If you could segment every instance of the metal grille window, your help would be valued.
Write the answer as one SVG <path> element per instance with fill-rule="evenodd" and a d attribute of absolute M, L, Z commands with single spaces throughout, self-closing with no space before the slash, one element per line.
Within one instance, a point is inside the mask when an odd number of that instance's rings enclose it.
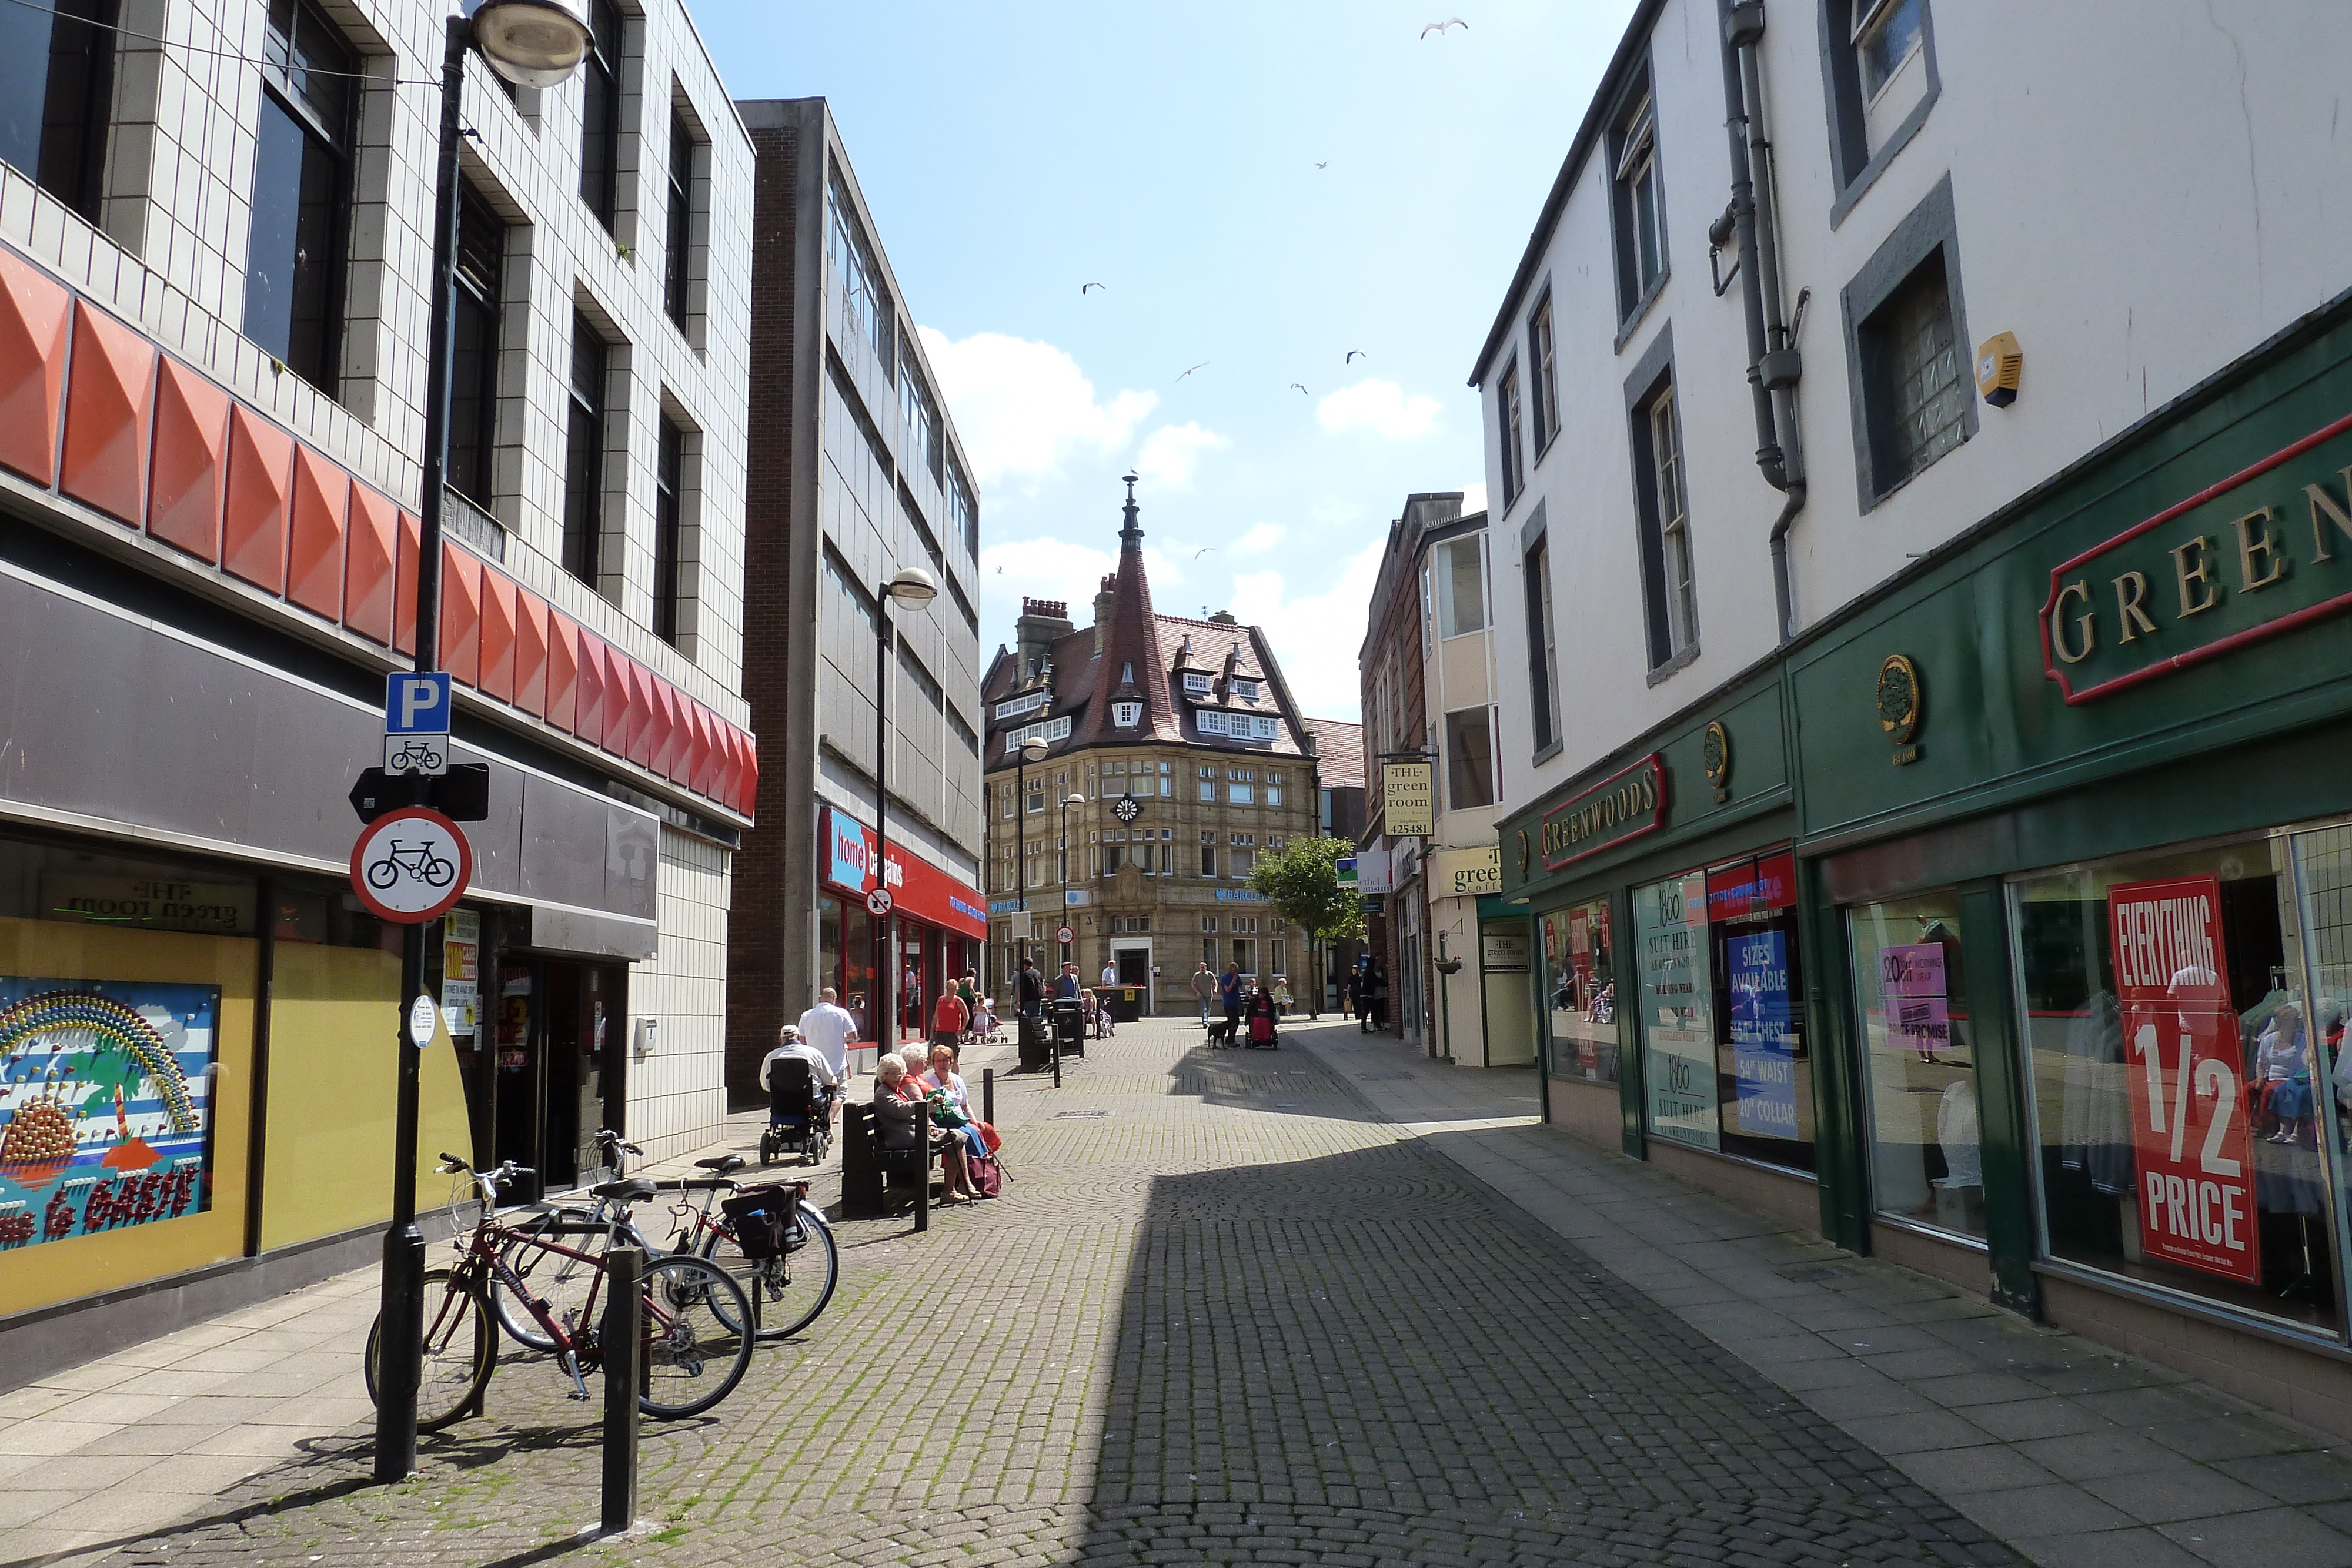
<path fill-rule="evenodd" d="M 257 122 L 254 192 L 248 229 L 244 334 L 310 384 L 332 392 L 341 341 L 341 272 L 349 209 L 350 169 L 358 56 L 309 0 L 272 0 L 265 39 L 264 87 Z"/>
<path fill-rule="evenodd" d="M 683 330 L 688 327 L 693 210 L 693 170 L 698 141 L 685 117 L 674 108 L 671 119 L 665 267 L 665 306 L 667 316 Z"/>
<path fill-rule="evenodd" d="M 583 199 L 609 232 L 614 224 L 617 202 L 619 128 L 622 116 L 622 21 L 615 0 L 589 0 L 588 9 L 593 36 L 591 47 L 582 64 L 583 99 L 580 190 Z"/>
<path fill-rule="evenodd" d="M 461 186 L 452 343 L 452 382 L 446 478 L 449 486 L 487 511 L 493 498 L 499 369 L 502 320 L 503 260 L 508 236 L 507 225 L 469 183 Z"/>
<path fill-rule="evenodd" d="M 1528 349 L 1533 368 L 1533 418 L 1538 454 L 1559 432 L 1560 417 L 1558 401 L 1552 304 L 1548 292 L 1530 319 Z"/>
<path fill-rule="evenodd" d="M 1864 391 L 1870 421 L 1873 466 L 1878 492 L 1884 494 L 1963 443 L 1969 392 L 1957 345 L 1949 293 L 1941 250 L 1930 256 L 1860 328 Z"/>
<path fill-rule="evenodd" d="M 601 566 L 601 526 L 604 476 L 605 392 L 609 359 L 609 348 L 585 316 L 574 310 L 562 559 L 564 569 L 586 582 L 594 583 Z"/>
<path fill-rule="evenodd" d="M 666 414 L 661 419 L 656 479 L 656 517 L 654 562 L 654 632 L 664 640 L 675 645 L 679 641 L 682 621 L 684 550 L 681 496 L 686 433 Z"/>
<path fill-rule="evenodd" d="M 1525 486 L 1520 393 L 1517 366 L 1514 363 L 1504 374 L 1498 385 L 1498 416 L 1500 427 L 1500 451 L 1505 506 L 1507 510 Z"/>
<path fill-rule="evenodd" d="M 1680 653 L 1696 640 L 1694 570 L 1675 395 L 1671 386 L 1653 402 L 1647 410 L 1663 585 L 1664 606 L 1669 655 Z"/>
<path fill-rule="evenodd" d="M 0 8 L 0 160 L 15 167 L 68 206 L 95 223 L 101 196 L 116 43 L 117 0 L 58 0 L 54 6 L 7 5 Z"/>

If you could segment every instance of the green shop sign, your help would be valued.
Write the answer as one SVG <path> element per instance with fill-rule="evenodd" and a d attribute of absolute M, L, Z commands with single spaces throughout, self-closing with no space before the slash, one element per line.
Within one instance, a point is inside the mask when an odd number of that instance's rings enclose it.
<path fill-rule="evenodd" d="M 1654 751 L 1543 814 L 1539 828 L 1539 848 L 1543 866 L 1554 871 L 1611 847 L 1658 830 L 1664 824 L 1666 801 L 1666 778 L 1663 757 Z"/>
<path fill-rule="evenodd" d="M 2044 670 L 2072 706 L 2087 703 L 2352 609 L 2352 415 L 2346 415 L 2053 568 L 2039 618 Z"/>

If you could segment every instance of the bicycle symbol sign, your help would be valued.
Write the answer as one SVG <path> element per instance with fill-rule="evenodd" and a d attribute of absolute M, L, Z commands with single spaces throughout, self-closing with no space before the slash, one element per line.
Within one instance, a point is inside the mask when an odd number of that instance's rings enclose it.
<path fill-rule="evenodd" d="M 459 828 L 445 815 L 424 807 L 408 807 L 391 811 L 365 827 L 354 846 L 351 864 L 352 884 L 365 905 L 382 919 L 397 924 L 422 924 L 437 918 L 457 903 L 468 886 L 473 867 L 469 844 Z"/>

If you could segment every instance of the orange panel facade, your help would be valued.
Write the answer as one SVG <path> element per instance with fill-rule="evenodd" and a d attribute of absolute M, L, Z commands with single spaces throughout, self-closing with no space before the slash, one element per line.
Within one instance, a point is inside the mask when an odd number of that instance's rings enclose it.
<path fill-rule="evenodd" d="M 513 702 L 516 689 L 517 642 L 517 588 L 513 580 L 487 564 L 481 570 L 481 603 L 478 649 L 480 690 L 486 695 L 505 702 Z"/>
<path fill-rule="evenodd" d="M 478 558 L 446 541 L 442 547 L 443 560 L 440 611 L 440 664 L 456 681 L 471 686 L 479 684 L 483 570 Z"/>
<path fill-rule="evenodd" d="M 45 486 L 54 481 L 71 297 L 64 287 L 6 251 L 0 249 L 0 464 Z"/>
<path fill-rule="evenodd" d="M 604 740 L 605 687 L 609 671 L 606 660 L 606 650 L 601 640 L 583 629 L 578 632 L 579 654 L 576 696 L 576 718 L 572 730 L 583 742 L 601 746 Z"/>
<path fill-rule="evenodd" d="M 286 596 L 289 601 L 331 620 L 341 620 L 346 568 L 347 521 L 352 483 L 342 469 L 305 447 L 299 447 L 294 460 Z"/>
<path fill-rule="evenodd" d="M 394 574 L 398 555 L 398 509 L 390 499 L 363 486 L 352 486 L 345 570 L 343 622 L 351 630 L 382 645 L 392 643 L 395 596 Z"/>
<path fill-rule="evenodd" d="M 135 527 L 139 525 L 146 485 L 146 466 L 156 350 L 151 341 L 135 329 L 77 300 L 74 309 L 74 350 L 67 395 L 67 419 L 59 485 L 67 494 Z"/>
<path fill-rule="evenodd" d="M 219 560 L 226 481 L 227 434 L 231 402 L 225 390 L 166 356 L 160 363 L 157 377 L 147 526 L 151 536 L 211 563 Z"/>
<path fill-rule="evenodd" d="M 415 653 L 417 608 L 415 590 L 415 573 L 421 548 L 421 521 L 415 515 L 404 512 L 400 514 L 398 549 L 395 562 L 395 582 L 394 645 L 398 652 L 412 655 Z"/>
<path fill-rule="evenodd" d="M 567 732 L 577 732 L 577 700 L 581 692 L 583 654 L 582 634 L 575 622 L 551 609 L 548 619 L 549 627 L 545 716 L 550 724 Z"/>
<path fill-rule="evenodd" d="M 549 637 L 549 608 L 544 601 L 524 589 L 516 590 L 514 683 L 513 702 L 526 712 L 543 718 L 548 714 Z"/>
<path fill-rule="evenodd" d="M 288 504 L 294 443 L 287 433 L 239 405 L 231 410 L 227 479 L 221 565 L 234 574 L 275 594 L 283 591 L 285 579 Z"/>

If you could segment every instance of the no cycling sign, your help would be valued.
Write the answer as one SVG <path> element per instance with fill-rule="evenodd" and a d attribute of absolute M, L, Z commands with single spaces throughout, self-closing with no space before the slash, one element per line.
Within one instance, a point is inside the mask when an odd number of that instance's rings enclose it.
<path fill-rule="evenodd" d="M 473 868 L 470 846 L 459 827 L 444 814 L 425 807 L 404 807 L 381 816 L 363 829 L 352 851 L 350 879 L 361 901 L 380 918 L 394 924 L 414 925 L 433 922 L 457 904 L 469 885 Z"/>

